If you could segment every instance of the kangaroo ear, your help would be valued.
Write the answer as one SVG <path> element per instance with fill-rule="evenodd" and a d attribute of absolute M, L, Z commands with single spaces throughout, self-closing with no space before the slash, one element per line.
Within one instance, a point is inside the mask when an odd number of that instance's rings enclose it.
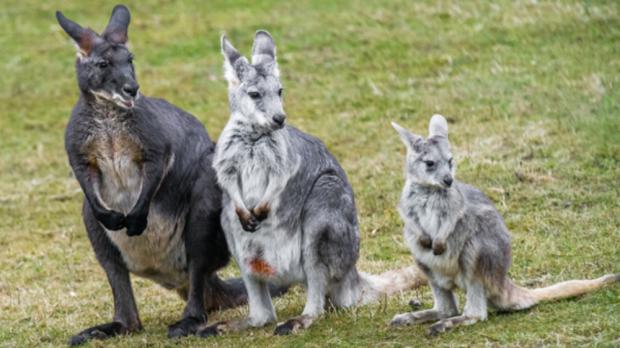
<path fill-rule="evenodd" d="M 429 137 L 436 136 L 441 136 L 448 137 L 448 125 L 446 120 L 444 116 L 438 114 L 432 115 L 429 125 Z"/>
<path fill-rule="evenodd" d="M 60 11 L 56 11 L 56 17 L 58 22 L 63 29 L 74 41 L 77 45 L 78 49 L 78 53 L 82 58 L 91 54 L 92 49 L 101 39 L 94 31 L 89 28 L 84 29 L 78 24 L 65 17 Z"/>
<path fill-rule="evenodd" d="M 263 30 L 258 30 L 255 35 L 252 51 L 252 65 L 262 65 L 270 68 L 275 75 L 279 76 L 279 70 L 277 64 L 276 52 L 276 48 L 275 43 L 272 37 L 267 31 Z"/>
<path fill-rule="evenodd" d="M 422 137 L 414 134 L 394 122 L 391 122 L 392 127 L 397 131 L 401 139 L 406 146 L 408 150 L 415 152 L 420 152 L 420 146 L 422 141 Z"/>
<path fill-rule="evenodd" d="M 116 5 L 113 10 L 108 24 L 106 28 L 103 33 L 104 39 L 113 43 L 120 44 L 125 44 L 128 40 L 128 26 L 130 22 L 130 13 L 127 7 L 123 5 Z"/>
<path fill-rule="evenodd" d="M 247 59 L 244 57 L 234 48 L 225 35 L 221 35 L 221 51 L 224 57 L 224 74 L 226 79 L 229 83 L 229 85 L 237 85 L 252 72 L 252 68 Z"/>

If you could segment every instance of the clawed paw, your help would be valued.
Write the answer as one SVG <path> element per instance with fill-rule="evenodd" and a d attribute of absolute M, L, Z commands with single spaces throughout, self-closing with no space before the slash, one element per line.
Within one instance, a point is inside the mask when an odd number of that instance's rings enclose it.
<path fill-rule="evenodd" d="M 148 223 L 147 217 L 148 215 L 148 209 L 145 213 L 141 212 L 133 213 L 128 214 L 125 222 L 127 235 L 132 236 L 137 236 L 142 234 L 146 228 Z"/>
<path fill-rule="evenodd" d="M 239 219 L 241 225 L 244 230 L 248 232 L 256 232 L 259 228 L 259 220 L 250 212 L 246 210 L 241 208 L 237 208 L 236 213 Z"/>
<path fill-rule="evenodd" d="M 138 321 L 138 323 L 132 327 L 128 327 L 119 322 L 112 322 L 108 323 L 99 325 L 86 329 L 81 332 L 70 338 L 69 342 L 68 342 L 70 346 L 75 346 L 80 345 L 90 340 L 96 339 L 99 340 L 110 338 L 118 335 L 127 334 L 131 332 L 137 331 L 141 331 L 141 326 Z"/>
<path fill-rule="evenodd" d="M 100 213 L 95 213 L 96 219 L 102 223 L 106 229 L 113 231 L 119 230 L 125 227 L 126 219 L 125 215 L 115 211 L 107 211 Z"/>
<path fill-rule="evenodd" d="M 428 235 L 424 234 L 418 240 L 419 245 L 423 248 L 426 249 L 431 249 L 433 244 L 433 242 L 431 238 Z"/>
<path fill-rule="evenodd" d="M 220 334 L 216 326 L 209 326 L 197 332 L 197 336 L 204 338 L 219 336 Z"/>
<path fill-rule="evenodd" d="M 219 322 L 214 324 L 197 331 L 196 335 L 203 338 L 213 337 L 214 336 L 218 336 L 222 334 L 222 327 L 224 324 L 224 322 Z"/>
<path fill-rule="evenodd" d="M 206 323 L 206 318 L 187 317 L 173 324 L 169 325 L 168 330 L 168 337 L 171 338 L 183 337 L 191 335 L 197 332 L 198 328 Z"/>
<path fill-rule="evenodd" d="M 444 253 L 446 249 L 446 246 L 444 242 L 438 241 L 434 241 L 432 244 L 432 248 L 434 256 L 435 255 L 440 255 Z"/>
<path fill-rule="evenodd" d="M 270 207 L 268 203 L 264 203 L 257 205 L 253 210 L 252 208 L 252 213 L 257 220 L 258 218 L 258 221 L 262 221 L 266 219 L 268 216 L 270 212 Z"/>
<path fill-rule="evenodd" d="M 390 326 L 395 327 L 401 326 L 405 326 L 411 324 L 411 321 L 409 313 L 405 313 L 401 314 L 396 314 L 390 322 Z"/>
<path fill-rule="evenodd" d="M 301 325 L 297 320 L 291 319 L 277 326 L 274 332 L 274 334 L 279 336 L 288 335 L 294 333 Z"/>

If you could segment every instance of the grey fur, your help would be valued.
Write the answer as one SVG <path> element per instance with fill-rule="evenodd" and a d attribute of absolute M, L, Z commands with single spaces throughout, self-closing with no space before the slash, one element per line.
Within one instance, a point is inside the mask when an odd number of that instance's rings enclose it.
<path fill-rule="evenodd" d="M 502 218 L 492 203 L 480 190 L 454 179 L 455 167 L 448 139 L 447 122 L 443 116 L 435 115 L 431 118 L 428 139 L 414 134 L 394 123 L 393 124 L 407 148 L 405 183 L 399 206 L 399 212 L 405 223 L 404 234 L 418 265 L 428 276 L 436 304 L 433 309 L 396 315 L 390 324 L 396 325 L 418 324 L 438 320 L 430 329 L 429 334 L 434 335 L 459 325 L 470 325 L 487 318 L 487 307 L 491 306 L 503 310 L 515 310 L 528 308 L 543 300 L 574 296 L 593 290 L 616 278 L 611 275 L 592 280 L 576 280 L 564 282 L 545 288 L 529 290 L 515 286 L 507 275 L 511 262 L 511 247 L 510 236 Z M 463 314 L 459 315 L 457 303 L 453 291 L 459 288 L 466 290 L 466 301 Z"/>
<path fill-rule="evenodd" d="M 254 42 L 252 64 L 242 57 L 224 36 L 221 41 L 225 72 L 228 81 L 231 116 L 218 141 L 214 163 L 218 181 L 224 192 L 222 222 L 230 250 L 240 268 L 249 296 L 249 317 L 240 321 L 216 324 L 203 330 L 201 335 L 208 336 L 227 331 L 262 326 L 277 319 L 266 285 L 271 283 L 288 285 L 298 283 L 305 285 L 307 292 L 307 301 L 302 314 L 278 326 L 276 334 L 287 334 L 301 328 L 307 328 L 324 310 L 326 298 L 339 307 L 351 306 L 361 301 L 364 294 L 363 278 L 355 266 L 359 253 L 359 231 L 353 191 L 342 168 L 320 140 L 273 119 L 283 115 L 280 81 L 273 39 L 266 31 L 258 31 Z"/>
<path fill-rule="evenodd" d="M 163 100 L 139 95 L 131 53 L 125 44 L 130 16 L 127 7 L 119 5 L 114 8 L 108 25 L 102 36 L 89 29 L 84 29 L 57 11 L 58 24 L 77 42 L 79 52 L 76 67 L 80 97 L 74 108 L 65 133 L 65 145 L 70 164 L 84 194 L 83 217 L 87 232 L 97 259 L 107 275 L 114 298 L 114 321 L 86 329 L 71 338 L 70 344 L 80 344 L 92 338 L 102 339 L 142 329 L 130 281 L 130 273 L 150 279 L 167 288 L 176 290 L 187 302 L 181 320 L 169 326 L 169 337 L 190 335 L 207 320 L 206 311 L 237 305 L 245 301 L 246 295 L 240 281 L 222 282 L 214 272 L 228 263 L 229 254 L 220 222 L 221 194 L 212 165 L 214 145 L 203 126 L 195 117 Z"/>

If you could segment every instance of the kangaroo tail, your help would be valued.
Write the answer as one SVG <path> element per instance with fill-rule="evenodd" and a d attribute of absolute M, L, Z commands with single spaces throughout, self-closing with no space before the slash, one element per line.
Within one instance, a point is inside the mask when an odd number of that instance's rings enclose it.
<path fill-rule="evenodd" d="M 395 270 L 390 270 L 378 275 L 372 275 L 360 271 L 361 290 L 360 299 L 361 304 L 373 302 L 384 296 L 388 296 L 405 290 L 414 289 L 427 284 L 427 278 L 423 272 L 416 266 L 411 266 Z"/>
<path fill-rule="evenodd" d="M 242 278 L 233 278 L 224 281 L 216 275 L 212 275 L 207 281 L 205 288 L 205 306 L 208 312 L 233 308 L 247 303 L 247 292 L 244 284 Z M 272 297 L 277 297 L 287 292 L 288 287 L 278 287 L 270 285 L 270 293 Z"/>
<path fill-rule="evenodd" d="M 612 283 L 620 282 L 620 273 L 616 274 L 608 274 L 595 279 L 577 280 L 571 280 L 558 283 L 547 287 L 532 289 L 524 288 L 514 285 L 511 281 L 500 303 L 497 303 L 498 307 L 507 310 L 517 310 L 529 308 L 543 301 L 557 300 L 567 298 L 579 296 L 596 290 Z"/>

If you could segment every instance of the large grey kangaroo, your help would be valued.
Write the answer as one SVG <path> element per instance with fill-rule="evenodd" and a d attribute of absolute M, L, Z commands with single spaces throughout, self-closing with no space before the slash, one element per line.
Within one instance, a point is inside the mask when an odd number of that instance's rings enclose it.
<path fill-rule="evenodd" d="M 224 332 L 263 326 L 277 319 L 267 287 L 269 283 L 284 285 L 300 283 L 306 287 L 307 299 L 302 314 L 277 326 L 274 333 L 282 335 L 306 328 L 323 313 L 327 297 L 335 307 L 347 307 L 374 300 L 383 295 L 418 286 L 424 283 L 425 279 L 416 267 L 383 273 L 380 277 L 359 273 L 356 267 L 359 251 L 359 231 L 353 192 L 343 170 L 321 141 L 285 123 L 286 116 L 283 107 L 283 90 L 276 58 L 276 47 L 270 34 L 265 31 L 258 31 L 255 36 L 251 63 L 236 50 L 223 35 L 221 41 L 231 114 L 218 142 L 214 162 L 218 180 L 224 192 L 222 218 L 222 224 L 230 250 L 239 266 L 248 294 L 249 316 L 243 320 L 217 323 L 198 332 L 202 336 L 218 335 Z"/>
<path fill-rule="evenodd" d="M 131 54 L 126 45 L 130 13 L 124 5 L 114 7 L 108 26 L 102 35 L 78 25 L 57 11 L 56 16 L 60 25 L 75 42 L 78 49 L 76 68 L 80 97 L 74 108 L 65 133 L 65 146 L 72 169 L 84 193 L 83 220 L 96 257 L 106 273 L 114 298 L 114 317 L 112 322 L 88 328 L 71 338 L 70 344 L 78 344 L 93 338 L 101 339 L 142 329 L 128 273 L 148 278 L 167 288 L 176 290 L 187 301 L 182 319 L 169 327 L 168 336 L 175 337 L 191 334 L 208 320 L 205 311 L 245 303 L 246 295 L 241 280 L 222 282 L 214 272 L 228 263 L 229 253 L 220 224 L 221 194 L 212 165 L 214 146 L 202 124 L 191 115 L 161 99 L 149 98 L 139 93 Z"/>
<path fill-rule="evenodd" d="M 507 275 L 511 262 L 511 245 L 509 233 L 501 216 L 492 203 L 480 190 L 454 179 L 456 167 L 450 148 L 447 120 L 438 114 L 431 118 L 428 138 L 416 135 L 394 123 L 394 127 L 406 145 L 406 180 L 399 206 L 401 216 L 405 223 L 404 234 L 418 265 L 427 274 L 434 297 L 435 305 L 432 309 L 395 315 L 391 323 L 395 326 L 415 324 L 437 321 L 429 330 L 429 335 L 436 335 L 458 325 L 469 325 L 486 320 L 488 305 L 503 311 L 510 311 L 528 309 L 541 301 L 572 297 L 592 291 L 607 284 L 620 281 L 620 274 L 609 274 L 593 280 L 572 280 L 537 289 L 528 289 L 516 286 Z M 466 291 L 466 301 L 463 313 L 459 314 L 454 291 L 457 287 Z"/>

